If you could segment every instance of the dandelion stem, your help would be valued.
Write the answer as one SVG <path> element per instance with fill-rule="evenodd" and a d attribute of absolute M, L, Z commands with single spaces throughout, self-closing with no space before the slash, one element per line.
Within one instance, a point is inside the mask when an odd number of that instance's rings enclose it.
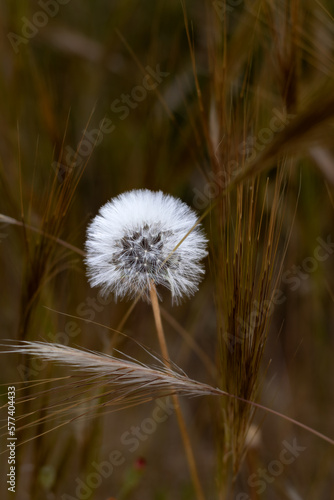
<path fill-rule="evenodd" d="M 175 393 L 172 397 L 175 410 L 187 458 L 188 464 L 198 500 L 205 500 L 204 494 L 200 483 L 195 460 L 190 440 L 180 406 L 178 397 Z M 169 368 L 171 368 L 171 364 L 161 319 L 160 309 L 155 285 L 152 281 L 150 288 L 150 295 L 156 328 L 161 351 L 165 364 Z"/>
<path fill-rule="evenodd" d="M 164 357 L 166 366 L 170 367 L 170 360 L 169 355 L 162 324 L 160 309 L 157 295 L 156 288 L 153 282 L 150 287 L 150 295 L 152 306 L 157 332 L 159 342 L 162 355 Z"/>

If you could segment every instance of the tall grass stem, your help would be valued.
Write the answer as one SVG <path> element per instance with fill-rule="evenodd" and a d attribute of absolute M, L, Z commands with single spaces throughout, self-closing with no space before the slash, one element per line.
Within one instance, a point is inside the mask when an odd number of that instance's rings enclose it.
<path fill-rule="evenodd" d="M 189 468 L 198 500 L 205 500 L 205 498 L 198 475 L 197 468 L 190 440 L 180 405 L 178 396 L 175 393 L 172 397 L 178 423 L 181 434 Z M 159 344 L 164 361 L 167 367 L 171 369 L 171 364 L 163 328 L 159 304 L 155 285 L 152 281 L 150 288 L 150 295 Z"/>

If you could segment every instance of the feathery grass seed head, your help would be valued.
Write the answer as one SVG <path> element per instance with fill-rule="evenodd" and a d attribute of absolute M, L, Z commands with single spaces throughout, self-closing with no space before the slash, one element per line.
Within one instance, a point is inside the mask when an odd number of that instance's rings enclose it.
<path fill-rule="evenodd" d="M 185 295 L 190 297 L 196 290 L 204 272 L 200 262 L 207 254 L 206 246 L 207 241 L 199 225 L 189 234 L 174 252 L 175 247 L 196 223 L 197 219 L 195 212 L 179 199 L 162 193 L 148 190 L 133 190 L 122 194 L 105 204 L 88 227 L 86 245 L 88 274 L 91 286 L 100 286 L 104 295 L 114 292 L 116 299 L 140 294 L 149 301 L 149 288 L 151 283 L 164 286 L 171 291 L 173 300 L 177 302 Z"/>

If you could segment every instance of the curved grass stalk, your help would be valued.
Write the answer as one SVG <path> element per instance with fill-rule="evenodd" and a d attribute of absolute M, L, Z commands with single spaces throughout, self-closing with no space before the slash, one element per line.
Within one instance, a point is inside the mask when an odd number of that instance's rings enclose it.
<path fill-rule="evenodd" d="M 154 356 L 155 363 L 159 363 L 154 368 L 139 362 L 130 357 L 120 358 L 92 351 L 73 348 L 58 344 L 50 344 L 42 342 L 19 341 L 15 343 L 6 342 L 3 346 L 2 354 L 17 353 L 26 354 L 40 357 L 46 360 L 62 365 L 67 365 L 76 370 L 75 379 L 72 383 L 72 387 L 83 387 L 87 391 L 89 383 L 93 388 L 97 384 L 110 385 L 110 390 L 103 395 L 109 398 L 103 404 L 117 408 L 123 407 L 128 404 L 135 405 L 173 394 L 190 397 L 211 396 L 222 396 L 235 399 L 283 419 L 311 433 L 329 444 L 334 445 L 333 439 L 299 421 L 263 405 L 226 392 L 218 388 L 191 379 L 183 372 L 176 369 L 175 365 L 171 368 L 166 366 L 158 357 Z M 78 371 L 89 372 L 95 376 L 88 379 L 80 378 Z M 17 399 L 18 404 L 23 403 L 25 398 Z M 40 393 L 33 397 L 37 397 L 46 391 Z"/>

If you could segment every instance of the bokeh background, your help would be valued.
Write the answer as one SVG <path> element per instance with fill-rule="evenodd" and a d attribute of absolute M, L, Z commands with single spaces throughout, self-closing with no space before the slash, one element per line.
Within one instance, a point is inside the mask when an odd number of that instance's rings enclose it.
<path fill-rule="evenodd" d="M 283 242 L 280 250 L 283 278 L 278 286 L 284 300 L 274 309 L 261 371 L 262 402 L 333 437 L 333 328 L 334 272 L 333 225 L 333 140 L 334 12 L 331 2 L 276 2 L 146 1 L 1 1 L 0 116 L 0 212 L 18 222 L 2 219 L 0 230 L 1 288 L 1 338 L 54 341 L 106 352 L 112 334 L 102 326 L 82 321 L 86 318 L 115 329 L 128 310 L 130 302 L 103 302 L 87 282 L 83 256 L 53 240 L 46 248 L 42 236 L 21 223 L 50 233 L 83 251 L 86 226 L 102 204 L 123 191 L 138 188 L 160 190 L 181 198 L 201 214 L 218 193 L 204 125 L 205 120 L 217 161 L 228 151 L 259 157 L 272 147 L 281 132 L 270 129 L 271 120 L 278 112 L 284 126 L 309 109 L 327 109 L 326 118 L 318 117 L 318 126 L 313 135 L 303 129 L 288 146 L 293 172 L 282 231 L 283 241 L 289 240 L 285 256 Z M 16 498 L 21 500 L 77 498 L 106 499 L 193 499 L 194 495 L 174 413 L 138 440 L 138 447 L 132 452 L 120 437 L 152 416 L 156 402 L 107 415 L 84 419 L 40 437 L 36 436 L 55 425 L 52 420 L 18 436 L 23 439 L 36 438 L 17 448 L 18 469 Z M 272 416 L 258 413 L 255 419 L 259 429 L 245 458 L 233 499 L 331 499 L 334 483 L 333 446 Z M 163 316 L 171 359 L 192 378 L 217 385 L 213 372 L 220 358 L 217 348 L 217 292 L 212 252 L 206 262 L 206 276 L 197 295 L 179 306 L 172 306 L 169 294 L 162 291 Z M 182 404 L 206 497 L 217 498 L 216 490 L 219 413 L 210 398 L 184 400 Z M 0 383 L 4 389 L 2 404 L 6 403 L 6 385 L 67 373 L 65 369 L 28 363 L 19 356 L 8 354 L 1 357 Z M 124 332 L 158 352 L 152 312 L 148 304 L 139 301 L 123 328 Z M 265 489 L 248 483 L 250 476 L 279 458 L 285 439 L 290 443 L 295 439 L 304 450 L 278 474 L 262 480 Z M 107 460 L 112 450 L 120 450 L 125 460 L 95 487 L 77 497 L 77 477 L 85 482 L 94 469 L 93 464 Z M 131 356 L 148 361 L 131 340 L 117 339 L 117 347 Z M 220 243 L 210 213 L 202 222 L 213 246 Z M 14 498 L 5 485 L 6 455 L 1 454 L 1 498 Z M 146 74 L 156 74 L 157 87 L 149 91 L 142 85 Z M 320 238 L 328 244 L 324 260 L 314 259 Z M 275 154 L 262 164 L 273 177 Z M 229 130 L 217 126 L 217 110 L 229 125 Z M 1 452 L 7 441 L 3 428 Z M 106 131 L 96 135 L 102 121 Z M 35 401 L 33 408 L 43 407 L 43 401 Z"/>

